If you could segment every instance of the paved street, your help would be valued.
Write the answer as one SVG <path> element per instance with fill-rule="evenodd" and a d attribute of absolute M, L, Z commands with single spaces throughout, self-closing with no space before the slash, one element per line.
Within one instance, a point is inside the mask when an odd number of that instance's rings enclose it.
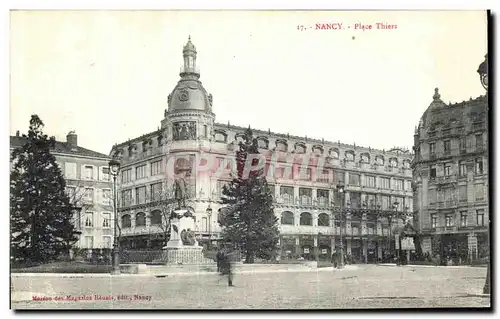
<path fill-rule="evenodd" d="M 85 309 L 141 308 L 172 309 L 176 308 L 251 309 L 304 309 L 365 308 L 430 307 L 488 307 L 491 299 L 480 296 L 486 275 L 486 268 L 427 268 L 389 267 L 364 265 L 355 269 L 338 271 L 237 274 L 234 279 L 235 287 L 227 287 L 227 277 L 216 275 L 169 277 L 162 278 L 150 277 L 92 278 L 22 277 L 12 277 L 12 285 L 17 299 L 29 292 L 40 297 L 60 297 L 73 296 L 70 300 L 58 301 L 13 301 L 12 307 L 16 309 L 32 308 Z M 115 300 L 74 301 L 79 297 L 93 295 L 110 296 Z"/>

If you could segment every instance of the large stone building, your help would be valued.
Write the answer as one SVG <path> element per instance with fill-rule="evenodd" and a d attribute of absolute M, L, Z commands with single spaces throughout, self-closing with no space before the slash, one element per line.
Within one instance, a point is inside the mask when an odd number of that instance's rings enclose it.
<path fill-rule="evenodd" d="M 449 256 L 453 251 L 457 252 L 464 258 L 468 257 L 476 258 L 487 253 L 487 227 L 489 218 L 488 197 L 488 169 L 487 144 L 488 132 L 486 120 L 487 108 L 487 97 L 482 96 L 459 103 L 445 104 L 436 87 L 432 102 L 421 118 L 414 136 L 415 159 L 412 165 L 414 178 L 415 226 L 422 232 L 422 251 L 441 256 Z"/>
<path fill-rule="evenodd" d="M 408 150 L 396 149 L 387 151 L 358 146 L 254 129 L 253 134 L 257 138 L 261 154 L 265 156 L 267 178 L 273 189 L 275 213 L 280 221 L 280 243 L 282 255 L 301 255 L 307 258 L 317 254 L 325 257 L 330 254 L 332 247 L 339 245 L 340 224 L 333 228 L 333 212 L 340 205 L 336 187 L 338 183 L 345 183 L 345 207 L 349 209 L 343 233 L 346 252 L 359 259 L 366 255 L 370 259 L 381 257 L 383 251 L 388 251 L 389 236 L 397 225 L 396 221 L 387 217 L 394 213 L 393 203 L 397 202 L 399 211 L 412 211 L 411 166 L 413 156 Z M 234 155 L 245 128 L 227 124 L 216 123 L 213 108 L 214 100 L 199 81 L 200 75 L 196 62 L 196 50 L 190 39 L 183 49 L 184 64 L 181 70 L 179 81 L 168 98 L 168 107 L 161 122 L 160 129 L 114 146 L 110 154 L 119 158 L 122 166 L 119 189 L 121 193 L 121 203 L 119 208 L 122 244 L 133 248 L 161 246 L 164 234 L 165 214 L 161 204 L 162 194 L 171 194 L 173 176 L 181 173 L 187 173 L 190 197 L 187 204 L 196 216 L 196 231 L 199 241 L 205 243 L 218 239 L 220 228 L 217 220 L 221 207 L 220 199 L 222 186 L 231 180 L 231 171 L 234 167 Z"/>
<path fill-rule="evenodd" d="M 84 148 L 78 145 L 76 133 L 72 131 L 67 136 L 67 142 L 56 141 L 55 146 L 51 151 L 65 178 L 67 194 L 83 209 L 74 215 L 74 221 L 76 228 L 81 234 L 77 243 L 76 247 L 89 249 L 102 248 L 113 248 L 113 231 L 114 225 L 111 187 L 108 163 L 109 159 L 107 155 Z M 10 150 L 21 147 L 26 143 L 26 138 L 21 137 L 18 130 L 16 136 L 10 136 Z"/>

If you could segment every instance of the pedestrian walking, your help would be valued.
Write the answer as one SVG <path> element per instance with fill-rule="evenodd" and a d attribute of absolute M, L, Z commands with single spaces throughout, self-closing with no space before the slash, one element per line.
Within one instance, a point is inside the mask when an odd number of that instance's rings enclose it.
<path fill-rule="evenodd" d="M 231 262 L 231 257 L 233 254 L 228 248 L 224 248 L 222 253 L 221 260 L 221 264 L 222 274 L 227 274 L 228 276 L 228 286 L 233 287 L 234 287 L 233 282 L 233 272 Z"/>
<path fill-rule="evenodd" d="M 222 269 L 221 271 L 221 265 L 222 257 L 223 253 L 221 249 L 218 249 L 216 255 L 217 271 L 217 272 L 221 273 Z"/>
<path fill-rule="evenodd" d="M 334 266 L 334 268 L 337 268 L 338 262 L 337 254 L 335 250 L 332 254 L 331 260 Z"/>

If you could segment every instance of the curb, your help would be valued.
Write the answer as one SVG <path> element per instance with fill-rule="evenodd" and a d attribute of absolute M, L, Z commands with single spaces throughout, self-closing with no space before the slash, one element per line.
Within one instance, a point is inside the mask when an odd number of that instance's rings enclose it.
<path fill-rule="evenodd" d="M 397 266 L 397 264 L 377 264 L 377 266 L 390 267 L 400 267 L 419 268 L 439 268 L 458 269 L 485 269 L 485 267 L 467 266 L 444 266 L 438 265 L 440 266 L 428 265 L 405 265 Z"/>
<path fill-rule="evenodd" d="M 83 274 L 79 273 L 10 273 L 11 277 L 15 277 L 19 278 L 26 277 L 45 277 L 68 278 L 118 278 L 141 277 L 173 277 L 196 276 L 219 276 L 219 273 L 215 272 L 187 272 L 181 273 L 158 273 L 136 274 L 128 274 L 112 275 L 108 273 Z M 270 273 L 284 273 L 321 272 L 354 270 L 350 268 L 336 269 L 332 267 L 325 267 L 321 268 L 299 269 L 262 270 L 241 270 L 243 271 L 235 270 L 234 274 L 247 274 Z"/>

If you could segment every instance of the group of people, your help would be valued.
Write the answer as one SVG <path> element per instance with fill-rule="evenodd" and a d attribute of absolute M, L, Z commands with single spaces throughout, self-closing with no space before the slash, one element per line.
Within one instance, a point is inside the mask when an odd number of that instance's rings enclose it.
<path fill-rule="evenodd" d="M 231 262 L 231 252 L 228 248 L 222 247 L 224 248 L 219 249 L 216 254 L 217 270 L 221 275 L 228 275 L 228 286 L 233 287 L 234 287 L 233 282 L 233 274 Z"/>

